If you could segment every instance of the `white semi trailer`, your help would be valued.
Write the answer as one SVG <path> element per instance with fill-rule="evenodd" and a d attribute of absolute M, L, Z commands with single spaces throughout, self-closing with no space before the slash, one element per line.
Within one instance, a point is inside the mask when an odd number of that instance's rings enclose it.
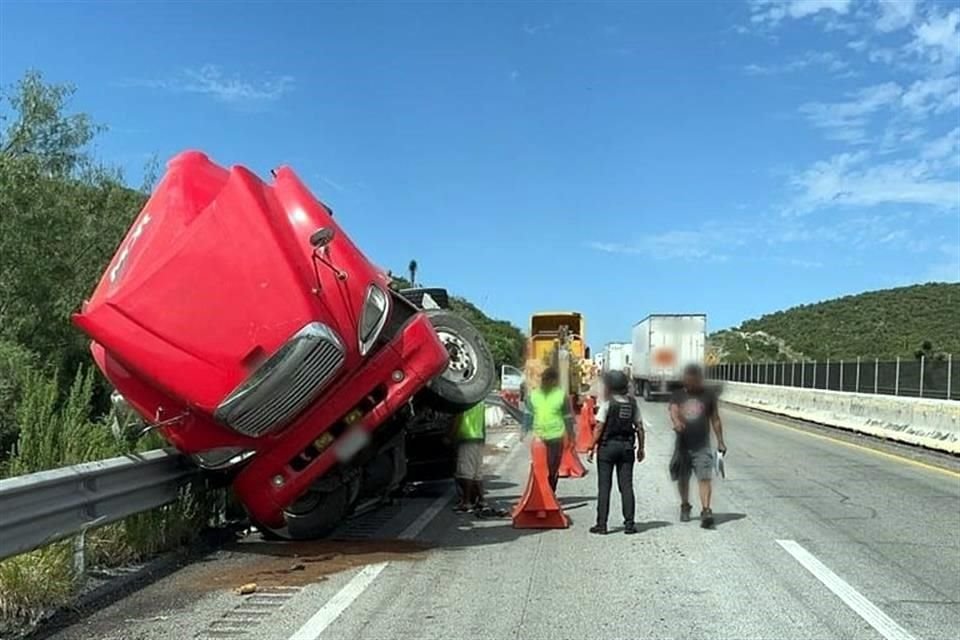
<path fill-rule="evenodd" d="M 681 383 L 683 368 L 689 364 L 696 364 L 703 366 L 705 358 L 706 318 L 705 314 L 652 314 L 633 327 L 631 369 L 636 392 L 648 400 L 654 397 L 667 395 Z"/>
<path fill-rule="evenodd" d="M 629 369 L 631 360 L 631 351 L 632 347 L 631 343 L 608 343 L 604 349 L 604 360 L 602 369 L 604 373 L 614 370 L 617 370 L 625 372 Z"/>

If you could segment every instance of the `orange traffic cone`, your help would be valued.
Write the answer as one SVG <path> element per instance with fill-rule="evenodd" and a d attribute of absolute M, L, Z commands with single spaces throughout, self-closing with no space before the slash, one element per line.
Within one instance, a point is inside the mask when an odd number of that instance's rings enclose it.
<path fill-rule="evenodd" d="M 569 520 L 562 510 L 549 484 L 546 446 L 539 439 L 535 438 L 531 446 L 531 471 L 525 491 L 520 501 L 512 510 L 513 528 L 535 528 L 539 529 L 556 528 L 568 528 Z"/>
<path fill-rule="evenodd" d="M 573 443 L 572 439 L 565 437 L 563 451 L 559 468 L 559 477 L 566 478 L 579 478 L 586 475 L 587 471 L 580 460 Z"/>
<path fill-rule="evenodd" d="M 576 450 L 580 453 L 587 453 L 591 448 L 595 418 L 593 410 L 594 408 L 594 399 L 590 396 L 582 407 L 578 417 Z"/>

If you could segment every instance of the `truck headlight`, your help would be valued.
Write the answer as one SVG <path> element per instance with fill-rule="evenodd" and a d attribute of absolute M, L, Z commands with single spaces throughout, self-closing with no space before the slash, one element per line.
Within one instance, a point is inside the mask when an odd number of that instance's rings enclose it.
<path fill-rule="evenodd" d="M 370 285 L 367 289 L 359 323 L 358 332 L 360 354 L 364 356 L 370 351 L 380 334 L 389 316 L 390 304 L 388 294 L 375 285 Z"/>

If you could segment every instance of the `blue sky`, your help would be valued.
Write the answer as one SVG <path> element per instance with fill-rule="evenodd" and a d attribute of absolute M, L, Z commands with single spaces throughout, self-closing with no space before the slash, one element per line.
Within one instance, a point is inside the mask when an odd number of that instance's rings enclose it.
<path fill-rule="evenodd" d="M 754 2 L 573 4 L 545 3 L 452 4 L 430 3 L 45 3 L 0 3 L 0 80 L 9 85 L 30 67 L 78 89 L 72 104 L 111 128 L 96 143 L 98 158 L 123 168 L 130 183 L 139 185 L 145 161 L 154 154 L 164 160 L 182 149 L 199 148 L 222 164 L 245 164 L 262 175 L 278 164 L 289 163 L 336 212 L 340 222 L 375 262 L 400 272 L 415 257 L 424 281 L 469 297 L 493 314 L 524 326 L 531 311 L 578 308 L 588 316 L 588 339 L 594 346 L 628 337 L 630 325 L 650 312 L 707 312 L 713 329 L 796 304 L 914 282 L 960 278 L 960 3 L 865 0 L 759 0 Z"/>

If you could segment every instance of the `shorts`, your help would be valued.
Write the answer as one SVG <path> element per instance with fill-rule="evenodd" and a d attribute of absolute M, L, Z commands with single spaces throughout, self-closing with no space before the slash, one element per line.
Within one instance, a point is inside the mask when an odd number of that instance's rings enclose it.
<path fill-rule="evenodd" d="M 457 461 L 456 478 L 471 481 L 478 481 L 482 480 L 483 474 L 483 457 L 484 443 L 472 441 L 470 442 L 463 442 L 458 445 L 457 454 Z"/>
<path fill-rule="evenodd" d="M 691 474 L 695 475 L 698 481 L 704 481 L 713 479 L 715 462 L 713 449 L 709 445 L 701 448 L 690 450 L 678 444 L 675 448 L 670 464 L 671 479 L 675 481 L 689 478 Z"/>

